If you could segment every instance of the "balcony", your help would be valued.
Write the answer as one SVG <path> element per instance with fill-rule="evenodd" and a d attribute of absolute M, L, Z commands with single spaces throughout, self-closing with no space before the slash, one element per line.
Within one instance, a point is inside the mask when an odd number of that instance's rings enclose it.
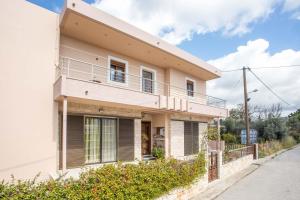
<path fill-rule="evenodd" d="M 59 64 L 56 70 L 57 80 L 54 85 L 54 96 L 56 100 L 63 96 L 67 96 L 78 99 L 89 99 L 118 105 L 122 105 L 126 107 L 139 107 L 146 110 L 149 109 L 166 110 L 180 112 L 187 112 L 211 116 L 216 116 L 227 117 L 227 110 L 225 107 L 225 101 L 221 99 L 197 93 L 193 91 L 189 91 L 168 84 L 136 75 L 112 69 L 107 67 L 107 58 L 99 58 L 96 64 L 68 57 L 61 56 Z"/>

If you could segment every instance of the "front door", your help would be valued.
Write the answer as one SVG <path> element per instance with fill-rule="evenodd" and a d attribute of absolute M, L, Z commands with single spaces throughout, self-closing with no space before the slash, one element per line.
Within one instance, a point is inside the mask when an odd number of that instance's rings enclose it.
<path fill-rule="evenodd" d="M 151 153 L 151 122 L 142 122 L 142 131 L 141 135 L 142 145 L 142 155 L 150 155 Z"/>

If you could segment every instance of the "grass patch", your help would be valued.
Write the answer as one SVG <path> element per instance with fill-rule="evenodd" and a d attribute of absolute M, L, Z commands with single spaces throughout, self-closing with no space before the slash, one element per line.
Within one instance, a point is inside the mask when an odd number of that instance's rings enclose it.
<path fill-rule="evenodd" d="M 260 143 L 258 147 L 259 148 L 258 152 L 259 154 L 259 158 L 262 158 L 273 154 L 283 149 L 287 149 L 292 147 L 296 145 L 297 143 L 295 139 L 293 137 L 289 136 L 287 137 L 286 137 L 280 141 L 276 140 L 272 141 L 267 141 L 263 143 Z"/>

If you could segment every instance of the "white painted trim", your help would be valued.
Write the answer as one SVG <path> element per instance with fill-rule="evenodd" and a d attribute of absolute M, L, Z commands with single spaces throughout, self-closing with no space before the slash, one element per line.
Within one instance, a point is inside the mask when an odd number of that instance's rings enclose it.
<path fill-rule="evenodd" d="M 140 91 L 143 92 L 144 92 L 142 86 L 143 73 L 142 75 L 143 70 L 153 73 L 153 83 L 154 88 L 153 88 L 154 90 L 152 94 L 157 94 L 157 80 L 156 82 L 157 76 L 156 78 L 157 71 L 154 69 L 146 67 L 142 65 L 140 67 Z"/>
<path fill-rule="evenodd" d="M 117 85 L 122 86 L 128 87 L 129 83 L 127 82 L 129 82 L 128 75 L 128 61 L 126 60 L 109 55 L 108 54 L 107 70 L 108 68 L 107 75 L 107 81 L 108 83 Z M 110 66 L 111 60 L 116 60 L 114 61 L 120 62 L 125 64 L 125 83 L 122 83 L 110 80 Z"/>
<path fill-rule="evenodd" d="M 194 96 L 188 96 L 186 92 L 186 94 L 188 98 L 195 99 L 196 97 L 196 80 L 193 79 L 188 77 L 185 77 L 185 89 L 187 93 L 187 81 L 189 81 L 193 82 L 193 92 Z"/>

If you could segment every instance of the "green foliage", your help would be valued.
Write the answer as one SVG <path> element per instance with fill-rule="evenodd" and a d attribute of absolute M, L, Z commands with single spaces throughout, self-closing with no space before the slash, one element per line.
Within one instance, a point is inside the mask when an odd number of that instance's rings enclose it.
<path fill-rule="evenodd" d="M 32 199 L 55 199 L 53 200 L 68 199 L 76 200 L 85 199 L 130 199 L 134 200 L 147 199 L 154 199 L 177 187 L 186 186 L 190 185 L 194 181 L 205 173 L 205 156 L 201 152 L 193 162 L 186 162 L 173 159 L 161 159 L 145 163 L 140 161 L 139 165 L 131 164 L 124 165 L 120 163 L 116 166 L 111 164 L 105 166 L 101 168 L 90 170 L 82 174 L 78 180 L 71 179 L 61 180 L 51 180 L 39 183 L 35 183 L 35 181 L 19 181 L 16 183 L 0 183 L 0 199 L 13 199 L 11 200 L 23 199 L 27 200 Z"/>
<path fill-rule="evenodd" d="M 226 141 L 225 142 L 225 144 L 236 144 L 237 143 L 237 139 L 236 136 L 231 133 L 226 133 L 222 135 L 222 140 Z"/>
<path fill-rule="evenodd" d="M 208 134 L 208 139 L 211 140 L 218 140 L 218 132 L 217 128 L 213 127 L 208 127 L 208 132 L 207 136 Z"/>
<path fill-rule="evenodd" d="M 288 120 L 287 124 L 289 128 L 289 130 L 288 131 L 290 136 L 294 137 L 294 138 L 299 144 L 300 140 L 300 110 L 299 108 L 296 112 L 292 113 L 288 116 Z"/>
<path fill-rule="evenodd" d="M 154 147 L 152 150 L 152 155 L 157 158 L 159 159 L 163 159 L 164 157 L 164 149 L 159 147 Z"/>
<path fill-rule="evenodd" d="M 297 142 L 292 136 L 288 136 L 282 139 L 282 144 L 283 148 L 290 148 L 297 144 Z"/>
<path fill-rule="evenodd" d="M 287 136 L 280 141 L 280 140 L 267 141 L 263 143 L 260 143 L 258 147 L 259 147 L 258 153 L 260 158 L 271 155 L 283 149 L 290 148 L 295 145 L 297 144 L 297 143 L 293 137 L 289 136 Z"/>

